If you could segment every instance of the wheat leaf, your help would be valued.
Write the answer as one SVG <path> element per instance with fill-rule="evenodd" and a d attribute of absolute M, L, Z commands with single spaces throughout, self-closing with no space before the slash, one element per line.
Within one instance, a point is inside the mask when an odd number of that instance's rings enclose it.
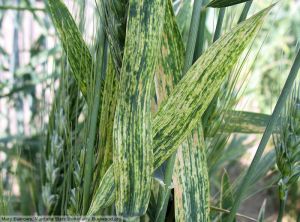
<path fill-rule="evenodd" d="M 206 155 L 205 144 L 202 129 L 201 127 L 193 133 L 178 149 L 177 158 L 175 165 L 174 187 L 175 201 L 175 221 L 209 221 L 210 210 L 209 197 L 209 186 L 208 171 L 206 161 Z"/>
<path fill-rule="evenodd" d="M 112 137 L 113 131 L 113 125 L 116 106 L 117 101 L 118 79 L 117 73 L 114 66 L 111 56 L 110 57 L 108 63 L 105 80 L 103 91 L 103 99 L 101 107 L 101 113 L 99 127 L 100 130 L 99 135 L 100 139 L 99 140 L 97 157 L 96 159 L 97 169 L 95 173 L 96 184 L 98 185 L 100 180 L 106 172 L 109 167 L 112 163 L 112 153 L 113 135 Z"/>
<path fill-rule="evenodd" d="M 51 17 L 54 25 L 59 36 L 60 40 L 67 55 L 68 61 L 78 85 L 82 93 L 86 98 L 87 94 L 87 87 L 89 84 L 89 80 L 92 79 L 93 65 L 92 57 L 89 50 L 84 41 L 72 16 L 67 8 L 64 3 L 60 0 L 49 0 L 48 5 Z"/>
<path fill-rule="evenodd" d="M 263 133 L 268 122 L 270 117 L 270 115 L 259 113 L 248 112 L 242 111 L 229 111 L 225 113 L 224 118 L 224 122 L 220 128 L 221 132 L 237 133 L 254 134 Z"/>
<path fill-rule="evenodd" d="M 236 27 L 213 44 L 197 61 L 183 78 L 176 86 L 174 90 L 164 105 L 160 108 L 153 121 L 153 133 L 154 153 L 155 159 L 154 166 L 159 166 L 166 158 L 170 156 L 183 141 L 186 137 L 196 126 L 199 120 L 227 75 L 237 61 L 239 57 L 247 46 L 253 39 L 261 26 L 263 20 L 270 8 L 262 11 Z"/>
<path fill-rule="evenodd" d="M 103 177 L 105 179 L 102 179 L 97 189 L 93 198 L 89 209 L 86 216 L 90 216 L 96 214 L 100 209 L 108 207 L 112 204 L 115 199 L 115 189 L 114 180 L 113 167 L 111 166 L 106 172 Z"/>
<path fill-rule="evenodd" d="M 251 0 L 212 0 L 207 6 L 207 7 L 211 7 L 218 8 L 226 7 L 238 4 L 249 1 L 253 1 Z"/>
<path fill-rule="evenodd" d="M 257 222 L 258 221 L 259 222 L 263 222 L 265 219 L 265 215 L 266 205 L 266 201 L 267 201 L 265 198 L 264 200 L 261 207 L 259 213 Z"/>
<path fill-rule="evenodd" d="M 114 122 L 113 137 L 114 137 L 113 162 L 114 174 L 116 186 L 116 206 L 117 214 L 126 217 L 130 217 L 139 216 L 145 214 L 150 197 L 150 192 L 153 169 L 152 133 L 151 120 L 151 88 L 156 67 L 157 59 L 156 55 L 159 48 L 162 31 L 163 21 L 165 9 L 165 0 L 155 0 L 147 1 L 131 0 L 129 4 L 125 45 L 124 54 L 122 64 L 119 95 Z"/>
<path fill-rule="evenodd" d="M 221 186 L 220 199 L 220 208 L 229 210 L 232 204 L 233 198 L 232 188 L 230 183 L 230 179 L 228 174 L 226 170 L 224 170 L 224 172 L 222 176 Z M 220 219 L 221 222 L 224 221 L 226 221 L 226 216 L 227 215 L 223 214 Z"/>
<path fill-rule="evenodd" d="M 98 4 L 100 7 L 100 13 L 106 33 L 110 47 L 111 56 L 112 56 L 117 74 L 119 75 L 121 71 L 123 54 L 124 50 L 126 31 L 126 26 L 128 6 L 128 0 L 120 0 L 116 1 L 106 0 L 97 0 Z"/>

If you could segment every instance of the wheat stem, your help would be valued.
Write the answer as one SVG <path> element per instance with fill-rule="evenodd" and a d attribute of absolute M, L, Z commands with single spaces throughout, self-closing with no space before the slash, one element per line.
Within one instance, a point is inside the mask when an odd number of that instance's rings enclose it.
<path fill-rule="evenodd" d="M 197 0 L 199 1 L 195 1 L 192 15 L 191 24 L 189 33 L 188 42 L 186 49 L 185 61 L 183 71 L 183 73 L 186 73 L 191 66 L 193 62 L 193 59 L 195 48 L 197 38 L 199 23 L 200 25 L 200 18 L 202 6 L 202 0 Z"/>
<path fill-rule="evenodd" d="M 96 137 L 96 133 L 98 125 L 98 119 L 99 109 L 101 101 L 100 96 L 101 98 L 101 90 L 100 90 L 102 82 L 101 76 L 102 77 L 106 71 L 107 61 L 107 50 L 108 46 L 105 36 L 104 38 L 103 57 L 102 62 L 101 73 L 96 74 L 94 94 L 93 101 L 91 108 L 91 112 L 89 130 L 87 140 L 86 158 L 85 161 L 83 193 L 83 209 L 82 211 L 84 216 L 86 214 L 89 208 L 90 198 L 90 192 L 92 191 L 91 187 L 92 177 L 94 166 L 94 148 Z"/>
<path fill-rule="evenodd" d="M 247 2 L 246 2 L 240 17 L 238 21 L 238 23 L 240 23 L 244 21 L 246 19 L 249 12 L 251 6 L 253 2 L 252 0 Z"/>
<path fill-rule="evenodd" d="M 221 34 L 222 27 L 224 19 L 226 8 L 224 7 L 225 8 L 220 8 L 219 12 L 218 17 L 216 28 L 213 39 L 213 42 L 217 41 L 219 38 Z"/>

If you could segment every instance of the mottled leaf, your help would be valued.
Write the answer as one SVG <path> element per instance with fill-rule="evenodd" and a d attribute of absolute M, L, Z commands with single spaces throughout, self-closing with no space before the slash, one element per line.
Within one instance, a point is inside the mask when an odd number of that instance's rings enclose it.
<path fill-rule="evenodd" d="M 175 201 L 175 221 L 209 221 L 210 212 L 209 195 L 209 182 L 207 165 L 205 144 L 202 129 L 200 128 L 194 131 L 193 136 L 189 136 L 187 140 L 179 147 L 177 154 L 177 159 L 175 165 L 174 187 Z"/>
<path fill-rule="evenodd" d="M 87 94 L 87 88 L 89 84 L 89 80 L 92 80 L 93 64 L 92 57 L 73 18 L 69 11 L 65 5 L 61 0 L 49 0 L 48 4 L 52 20 L 64 49 L 67 55 L 68 61 L 78 85 L 82 93 L 86 98 Z"/>
<path fill-rule="evenodd" d="M 257 14 L 244 22 L 240 24 L 213 44 L 196 62 L 176 86 L 168 99 L 160 108 L 153 120 L 153 146 L 155 159 L 154 166 L 159 166 L 166 158 L 170 156 L 183 141 L 186 137 L 196 126 L 203 113 L 207 108 L 220 86 L 229 72 L 233 67 L 244 50 L 253 39 L 261 26 L 263 19 L 271 8 L 269 8 Z"/>
<path fill-rule="evenodd" d="M 102 20 L 105 27 L 106 34 L 110 47 L 110 51 L 115 65 L 115 69 L 118 75 L 120 74 L 122 65 L 122 61 L 124 50 L 126 31 L 126 24 L 127 18 L 128 4 L 129 0 L 120 0 L 116 1 L 108 0 L 97 0 L 99 7 Z"/>
<path fill-rule="evenodd" d="M 156 67 L 157 61 L 157 52 L 159 48 L 162 31 L 163 21 L 165 10 L 165 0 L 152 0 L 148 1 L 130 0 L 129 5 L 124 55 L 122 63 L 119 94 L 114 123 L 113 135 L 114 139 L 113 150 L 113 164 L 116 187 L 116 206 L 117 214 L 126 217 L 130 217 L 139 216 L 145 214 L 150 197 L 150 192 L 153 169 L 153 163 L 151 107 L 151 88 Z"/>
<path fill-rule="evenodd" d="M 96 165 L 97 169 L 95 175 L 96 184 L 100 184 L 98 182 L 103 176 L 112 163 L 112 153 L 113 135 L 112 137 L 113 131 L 113 125 L 114 119 L 117 100 L 118 78 L 113 63 L 111 56 L 108 63 L 103 92 L 103 99 L 101 107 L 101 114 L 99 126 L 99 140 L 97 157 L 96 161 Z"/>

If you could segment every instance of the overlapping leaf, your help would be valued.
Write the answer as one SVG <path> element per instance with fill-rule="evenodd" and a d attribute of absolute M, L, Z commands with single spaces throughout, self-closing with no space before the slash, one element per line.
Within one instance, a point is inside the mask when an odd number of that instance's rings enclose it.
<path fill-rule="evenodd" d="M 165 10 L 165 0 L 155 0 L 147 1 L 131 0 L 129 5 L 124 55 L 122 63 L 120 82 L 120 87 L 114 122 L 113 136 L 114 138 L 113 161 L 114 175 L 116 186 L 116 206 L 117 214 L 126 217 L 130 217 L 142 215 L 146 212 L 150 196 L 150 192 L 153 168 L 152 130 L 151 121 L 151 88 L 156 67 L 157 59 L 156 55 L 159 48 L 162 31 L 163 21 Z"/>
<path fill-rule="evenodd" d="M 82 93 L 86 98 L 87 95 L 87 88 L 90 83 L 88 82 L 92 80 L 93 64 L 92 57 L 73 18 L 69 11 L 65 5 L 61 0 L 49 0 L 48 4 L 52 20 L 59 36 L 60 40 L 67 55 L 68 61 L 70 65 L 75 78 L 80 89 Z"/>
<path fill-rule="evenodd" d="M 118 75 L 120 74 L 122 65 L 122 60 L 124 51 L 126 31 L 126 27 L 127 15 L 129 0 L 120 0 L 116 1 L 108 0 L 97 0 L 98 4 L 101 7 L 99 8 L 103 23 L 109 43 L 110 47 L 110 51 L 114 62 L 115 69 Z"/>
<path fill-rule="evenodd" d="M 253 1 L 251 0 L 213 0 L 206 6 L 210 7 L 219 8 L 226 7 L 238 4 L 249 1 Z"/>
<path fill-rule="evenodd" d="M 269 8 L 257 14 L 236 27 L 217 41 L 202 55 L 178 84 L 175 88 L 173 92 L 164 105 L 160 108 L 153 121 L 153 132 L 154 152 L 155 160 L 154 165 L 159 166 L 165 159 L 171 155 L 197 124 L 203 113 L 206 109 L 228 73 L 236 63 L 239 57 L 246 47 L 253 39 L 260 27 L 265 16 L 269 10 Z"/>
<path fill-rule="evenodd" d="M 175 215 L 176 221 L 209 221 L 210 214 L 209 193 L 209 183 L 208 174 L 205 145 L 202 128 L 200 128 L 193 132 L 192 136 L 188 136 L 188 139 L 180 146 L 178 150 L 175 170 L 174 181 L 175 205 Z"/>
<path fill-rule="evenodd" d="M 177 148 L 191 131 L 197 124 L 205 110 L 227 74 L 235 64 L 242 52 L 253 39 L 260 27 L 264 18 L 270 9 L 269 8 L 262 11 L 234 28 L 231 32 L 225 35 L 212 45 L 197 61 L 175 88 L 173 92 L 157 113 L 154 119 L 152 131 L 154 136 L 153 140 L 154 162 L 154 168 L 159 167 L 161 163 L 165 161 Z M 112 191 L 113 183 L 103 185 L 98 190 L 94 198 L 100 200 L 109 195 L 113 195 Z M 112 174 L 107 174 L 103 179 L 103 183 L 113 181 L 108 177 Z M 98 202 L 98 209 L 102 208 L 104 203 Z"/>

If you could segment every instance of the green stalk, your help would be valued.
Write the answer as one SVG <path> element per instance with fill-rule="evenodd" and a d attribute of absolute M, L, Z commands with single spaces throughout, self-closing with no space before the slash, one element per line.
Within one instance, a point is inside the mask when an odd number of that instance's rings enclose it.
<path fill-rule="evenodd" d="M 238 23 L 240 23 L 244 21 L 247 17 L 248 13 L 253 2 L 252 0 L 247 2 L 246 2 L 240 17 L 238 21 Z"/>
<path fill-rule="evenodd" d="M 174 169 L 174 165 L 176 157 L 176 152 L 172 154 L 172 155 L 166 162 L 166 169 L 164 179 L 164 187 L 161 186 L 159 190 L 158 198 L 157 203 L 156 222 L 164 222 L 165 220 L 167 208 L 169 201 L 170 194 L 171 192 L 171 188 L 170 188 L 172 181 L 172 177 Z"/>
<path fill-rule="evenodd" d="M 91 111 L 88 135 L 87 140 L 86 156 L 85 163 L 83 186 L 83 211 L 84 216 L 89 208 L 91 187 L 92 175 L 94 167 L 94 148 L 98 123 L 98 119 L 99 109 L 101 101 L 101 93 L 102 75 L 106 72 L 107 58 L 107 42 L 105 37 L 104 43 L 102 65 L 101 69 L 101 73 L 96 73 L 95 85 L 93 102 L 91 107 Z"/>
<path fill-rule="evenodd" d="M 280 185 L 279 188 L 279 200 L 280 198 L 279 207 L 279 211 L 278 213 L 277 222 L 281 222 L 283 218 L 284 214 L 285 208 L 287 197 L 287 193 L 288 192 L 284 191 L 284 187 L 283 186 L 285 185 Z M 284 194 L 284 195 L 281 194 L 285 193 Z"/>
<path fill-rule="evenodd" d="M 205 34 L 206 16 L 207 12 L 207 8 L 203 7 L 202 6 L 201 12 L 199 25 L 198 29 L 198 33 L 196 42 L 194 54 L 194 58 L 193 62 L 195 62 L 202 54 L 204 50 L 205 38 L 204 34 Z M 207 3 L 207 0 L 204 0 L 203 3 L 203 5 Z"/>
<path fill-rule="evenodd" d="M 281 222 L 283 218 L 285 206 L 285 199 L 280 199 L 280 203 L 278 215 L 277 220 L 277 222 Z"/>
<path fill-rule="evenodd" d="M 202 6 L 202 0 L 198 0 L 194 2 L 194 6 L 192 14 L 191 24 L 189 34 L 188 40 L 188 44 L 186 50 L 185 61 L 183 71 L 183 73 L 186 73 L 189 69 L 191 66 L 193 62 L 193 59 L 195 48 L 197 38 L 199 23 L 200 25 L 200 18 Z"/>
<path fill-rule="evenodd" d="M 231 222 L 234 220 L 235 216 L 242 199 L 243 195 L 247 189 L 250 183 L 252 178 L 254 175 L 262 155 L 270 137 L 276 125 L 278 119 L 288 97 L 292 89 L 295 78 L 296 79 L 300 66 L 300 50 L 299 50 L 296 57 L 290 72 L 283 89 L 274 110 L 272 115 L 269 121 L 258 148 L 250 166 L 239 187 L 236 193 L 237 194 L 235 198 L 234 203 L 227 221 Z"/>
<path fill-rule="evenodd" d="M 216 27 L 213 39 L 213 42 L 217 41 L 219 38 L 220 37 L 223 23 L 226 9 L 225 7 L 221 8 L 220 8 L 218 16 L 217 24 Z"/>

